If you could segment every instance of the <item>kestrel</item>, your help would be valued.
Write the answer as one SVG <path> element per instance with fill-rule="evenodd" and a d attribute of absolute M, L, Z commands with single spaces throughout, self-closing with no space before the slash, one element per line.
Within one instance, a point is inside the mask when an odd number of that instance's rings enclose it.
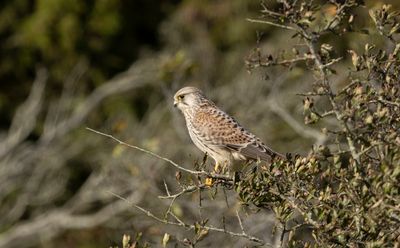
<path fill-rule="evenodd" d="M 277 157 L 282 157 L 284 156 L 274 151 L 267 146 L 256 136 L 243 127 L 232 117 L 220 109 L 210 100 L 204 95 L 202 91 L 194 87 L 184 87 L 176 92 L 174 99 L 174 106 L 181 110 L 185 118 L 188 131 L 191 138 L 195 145 L 202 151 L 213 158 L 215 161 L 215 169 L 217 172 L 221 166 L 224 169 L 231 164 L 232 160 L 247 160 L 271 162 L 272 158 Z"/>

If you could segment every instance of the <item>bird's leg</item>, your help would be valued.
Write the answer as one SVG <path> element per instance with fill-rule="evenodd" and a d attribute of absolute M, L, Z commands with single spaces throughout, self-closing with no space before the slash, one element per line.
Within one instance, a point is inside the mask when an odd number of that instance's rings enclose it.
<path fill-rule="evenodd" d="M 217 173 L 220 174 L 224 174 L 224 175 L 228 173 L 229 174 L 230 165 L 230 161 L 228 160 L 224 160 L 222 166 L 220 163 L 220 168 L 219 168 Z"/>
<path fill-rule="evenodd" d="M 221 166 L 219 162 L 216 162 L 215 166 L 214 167 L 214 172 L 218 174 L 220 173 Z"/>
<path fill-rule="evenodd" d="M 220 173 L 222 168 L 224 167 L 218 162 L 216 162 L 214 168 L 214 173 L 218 174 Z M 214 183 L 212 178 L 207 177 L 205 180 L 205 185 L 210 186 L 214 185 L 212 184 Z"/>

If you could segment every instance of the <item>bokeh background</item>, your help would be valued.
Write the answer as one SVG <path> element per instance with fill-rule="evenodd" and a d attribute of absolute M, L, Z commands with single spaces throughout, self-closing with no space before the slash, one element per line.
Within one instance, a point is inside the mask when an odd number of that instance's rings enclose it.
<path fill-rule="evenodd" d="M 322 142 L 318 126 L 305 126 L 303 120 L 302 97 L 295 94 L 310 89 L 313 77 L 303 66 L 248 71 L 246 60 L 258 46 L 265 52 L 278 56 L 285 49 L 290 49 L 297 41 L 278 29 L 249 22 L 245 19 L 260 16 L 260 1 L 229 0 L 207 1 L 201 0 L 171 1 L 143 0 L 125 1 L 119 0 L 80 1 L 74 0 L 17 0 L 0 2 L 0 247 L 100 247 L 121 246 L 122 234 L 143 234 L 143 239 L 158 248 L 165 231 L 179 240 L 191 235 L 192 231 L 161 225 L 110 193 L 115 193 L 161 216 L 170 203 L 157 197 L 165 194 L 164 182 L 174 192 L 179 186 L 175 178 L 176 170 L 165 162 L 138 151 L 117 145 L 108 139 L 88 131 L 85 127 L 91 127 L 174 160 L 181 165 L 190 169 L 204 156 L 191 144 L 182 116 L 172 105 L 174 93 L 181 87 L 190 85 L 199 87 L 220 106 L 277 151 L 306 154 L 314 145 Z M 218 193 L 213 200 L 211 194 L 205 191 L 203 204 L 199 209 L 198 194 L 184 198 L 173 205 L 173 212 L 191 223 L 205 215 L 214 226 L 221 226 L 223 217 L 230 229 L 240 232 L 237 221 L 234 217 L 239 205 L 234 192 Z M 244 225 L 250 233 L 273 240 L 274 219 L 268 212 L 256 213 L 250 210 L 244 216 Z M 330 40 L 339 54 L 346 56 L 343 62 L 338 65 L 338 70 L 349 67 L 348 48 L 356 49 L 364 37 L 350 35 L 338 41 Z M 242 247 L 250 242 L 222 234 L 213 234 L 206 238 L 200 247 Z M 398 1 L 371 1 L 365 2 L 369 8 L 390 2 L 397 10 L 400 6 Z M 370 23 L 368 15 L 364 13 L 361 20 Z M 325 9 L 320 12 L 329 15 L 331 9 Z M 342 81 L 338 73 L 337 84 Z M 265 1 L 272 5 L 276 1 Z"/>

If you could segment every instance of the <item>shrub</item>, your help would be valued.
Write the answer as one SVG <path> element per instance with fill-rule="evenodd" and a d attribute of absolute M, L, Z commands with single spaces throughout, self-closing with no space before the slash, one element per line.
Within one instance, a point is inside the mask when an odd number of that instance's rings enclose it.
<path fill-rule="evenodd" d="M 286 29 L 287 33 L 298 39 L 300 49 L 294 48 L 277 59 L 258 50 L 249 57 L 247 63 L 250 69 L 279 65 L 286 66 L 304 66 L 314 74 L 315 81 L 311 84 L 312 90 L 302 94 L 306 125 L 320 124 L 326 139 L 324 144 L 314 148 L 307 157 L 294 157 L 285 162 L 277 162 L 269 167 L 260 167 L 257 172 L 249 175 L 236 185 L 236 190 L 243 201 L 261 208 L 271 208 L 287 233 L 289 246 L 308 246 L 309 244 L 293 237 L 297 228 L 306 226 L 312 231 L 313 241 L 317 247 L 333 247 L 337 246 L 358 247 L 398 247 L 400 243 L 400 199 L 399 195 L 400 165 L 400 114 L 399 53 L 400 45 L 397 34 L 400 28 L 398 11 L 391 11 L 391 5 L 384 5 L 378 9 L 368 11 L 376 29 L 366 33 L 368 21 L 356 22 L 357 16 L 366 16 L 360 1 L 347 0 L 345 1 L 330 1 L 321 5 L 312 1 L 282 1 L 271 9 L 263 4 L 262 18 L 253 21 Z M 341 47 L 349 51 L 347 56 L 334 47 L 343 46 L 351 31 L 353 39 L 363 35 L 369 43 L 357 44 L 357 48 Z M 347 57 L 351 58 L 352 65 L 337 72 L 334 65 Z M 302 223 L 288 225 L 295 214 L 301 214 Z M 332 13 L 324 18 L 320 12 L 333 7 Z M 340 74 L 342 82 L 335 79 L 335 74 Z"/>

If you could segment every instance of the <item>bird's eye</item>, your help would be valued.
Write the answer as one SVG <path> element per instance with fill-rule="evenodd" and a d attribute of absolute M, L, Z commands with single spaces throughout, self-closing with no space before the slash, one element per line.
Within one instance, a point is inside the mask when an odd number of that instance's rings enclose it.
<path fill-rule="evenodd" d="M 179 95 L 178 98 L 179 100 L 183 100 L 184 99 L 184 95 Z"/>

